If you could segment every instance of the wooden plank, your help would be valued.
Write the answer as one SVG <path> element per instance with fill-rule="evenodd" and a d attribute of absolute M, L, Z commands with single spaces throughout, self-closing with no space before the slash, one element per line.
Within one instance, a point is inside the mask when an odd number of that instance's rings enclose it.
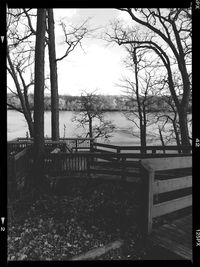
<path fill-rule="evenodd" d="M 192 205 L 192 195 L 189 195 L 184 197 L 176 199 L 175 199 L 161 203 L 157 204 L 152 207 L 152 218 L 166 214 L 183 208 L 188 207 Z"/>
<path fill-rule="evenodd" d="M 70 260 L 85 260 L 94 259 L 101 256 L 102 255 L 113 249 L 115 249 L 119 248 L 123 245 L 123 241 L 120 240 L 118 241 L 113 242 L 101 247 L 97 248 L 91 250 L 86 253 L 76 256 L 75 256 Z"/>
<path fill-rule="evenodd" d="M 179 255 L 185 259 L 193 261 L 192 260 L 192 249 L 190 249 L 181 244 L 171 240 L 170 239 L 163 236 L 159 236 L 156 234 L 152 234 L 154 235 L 149 236 L 149 240 L 153 242 L 155 244 L 153 245 L 158 245 L 167 249 L 178 255 Z"/>
<path fill-rule="evenodd" d="M 184 168 L 188 168 L 192 167 L 192 156 L 190 155 L 191 156 L 179 157 L 172 157 L 161 158 L 145 159 L 141 160 L 141 164 L 144 165 L 142 166 L 148 170 L 153 170 L 155 171 L 173 169 Z"/>
<path fill-rule="evenodd" d="M 160 235 L 165 236 L 169 236 L 170 239 L 182 244 L 183 245 L 191 249 L 192 247 L 192 230 L 189 236 L 183 229 L 178 228 L 171 224 L 164 224 L 159 230 Z"/>
<path fill-rule="evenodd" d="M 190 232 L 192 228 L 192 214 L 188 214 L 190 215 L 187 215 L 182 218 L 177 219 L 173 221 L 173 224 L 177 227 L 184 230 L 186 232 Z"/>
<path fill-rule="evenodd" d="M 117 175 L 121 176 L 122 174 L 122 172 L 119 168 L 119 170 L 100 169 L 96 169 L 90 168 L 91 173 L 98 174 L 104 174 Z M 126 176 L 135 176 L 139 177 L 140 176 L 139 173 L 130 172 L 124 171 L 123 174 Z"/>
<path fill-rule="evenodd" d="M 158 180 L 154 181 L 153 186 L 153 193 L 156 194 L 172 191 L 185 188 L 192 187 L 192 176 L 183 176 L 185 177 L 181 177 L 172 179 L 162 180 Z"/>
<path fill-rule="evenodd" d="M 18 153 L 14 156 L 14 159 L 17 160 L 23 156 L 28 152 L 29 148 L 28 147 L 24 149 Z"/>
<path fill-rule="evenodd" d="M 153 204 L 153 184 L 155 173 L 154 171 L 151 171 L 147 174 L 149 175 L 148 178 L 148 195 L 149 193 L 148 198 L 148 216 L 147 214 L 148 218 L 147 229 L 148 233 L 150 233 L 152 229 L 152 220 L 153 216 L 152 212 Z"/>
<path fill-rule="evenodd" d="M 117 149 L 119 146 L 108 144 L 94 142 L 93 145 L 96 146 L 102 147 L 109 148 Z"/>

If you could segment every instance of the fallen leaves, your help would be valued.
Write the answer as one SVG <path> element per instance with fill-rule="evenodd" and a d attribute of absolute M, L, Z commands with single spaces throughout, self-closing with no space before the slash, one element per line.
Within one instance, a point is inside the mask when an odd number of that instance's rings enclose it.
<path fill-rule="evenodd" d="M 98 259 L 134 259 L 138 256 L 133 255 L 136 237 L 134 223 L 134 213 L 137 200 L 134 193 L 136 189 L 130 188 L 124 188 L 123 184 L 105 183 L 99 183 L 85 181 L 85 183 L 76 181 L 68 186 L 68 191 L 70 187 L 70 192 L 64 195 L 43 195 L 34 203 L 29 208 L 26 214 L 25 219 L 19 222 L 15 221 L 9 222 L 8 233 L 8 261 L 19 260 L 66 260 L 95 248 L 102 247 L 111 242 L 120 238 L 125 238 L 128 248 L 125 254 L 120 250 L 112 251 Z"/>

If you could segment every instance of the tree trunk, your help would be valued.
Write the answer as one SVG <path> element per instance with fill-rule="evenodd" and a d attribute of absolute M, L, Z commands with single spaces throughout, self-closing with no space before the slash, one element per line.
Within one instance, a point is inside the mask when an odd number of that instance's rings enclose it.
<path fill-rule="evenodd" d="M 138 112 L 140 123 L 140 135 L 141 149 L 141 153 L 144 154 L 146 153 L 146 128 L 145 117 L 145 113 L 144 108 L 142 112 L 142 104 L 140 98 L 139 88 L 138 73 L 138 63 L 136 51 L 135 49 L 133 52 L 134 65 L 134 69 L 136 85 L 136 96 L 138 107 Z M 143 112 L 144 110 L 144 114 Z"/>
<path fill-rule="evenodd" d="M 184 146 L 190 146 L 189 137 L 188 127 L 187 120 L 187 110 L 184 108 L 180 108 L 178 113 L 179 117 L 180 132 L 181 138 L 181 145 Z"/>
<path fill-rule="evenodd" d="M 43 176 L 44 149 L 44 68 L 45 46 L 45 41 L 46 19 L 46 9 L 38 9 L 37 14 L 37 32 L 36 36 L 35 55 L 35 76 L 34 99 L 34 167 L 33 171 L 34 175 L 33 174 L 34 182 L 33 180 L 35 186 L 39 185 Z"/>
<path fill-rule="evenodd" d="M 48 43 L 49 53 L 50 73 L 51 93 L 51 126 L 52 140 L 57 141 L 59 140 L 59 110 L 58 93 L 58 89 L 57 68 L 56 56 L 55 45 L 55 38 L 53 9 L 48 9 L 48 29 L 49 39 Z"/>
<path fill-rule="evenodd" d="M 34 138 L 34 123 L 31 121 L 27 121 L 29 131 L 31 139 L 32 138 Z"/>
<path fill-rule="evenodd" d="M 141 153 L 144 154 L 146 153 L 146 128 L 144 124 L 143 126 L 142 122 L 140 128 L 140 132 L 141 146 Z"/>
<path fill-rule="evenodd" d="M 160 127 L 158 127 L 160 139 L 161 143 L 163 147 L 163 152 L 165 155 L 165 144 L 164 139 L 162 133 L 162 131 Z"/>
<path fill-rule="evenodd" d="M 93 118 L 89 117 L 89 137 L 92 138 L 93 138 L 93 134 L 92 125 L 92 119 Z"/>

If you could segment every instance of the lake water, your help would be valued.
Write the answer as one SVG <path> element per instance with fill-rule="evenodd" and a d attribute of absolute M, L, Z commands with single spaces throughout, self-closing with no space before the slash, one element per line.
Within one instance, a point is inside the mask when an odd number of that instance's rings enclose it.
<path fill-rule="evenodd" d="M 116 128 L 112 135 L 113 135 L 110 139 L 110 144 L 127 145 L 139 145 L 140 141 L 138 137 L 139 135 L 139 130 L 134 124 L 134 123 L 126 119 L 122 112 L 105 112 L 105 118 L 112 121 Z M 28 130 L 28 128 L 25 120 L 23 114 L 20 113 L 13 110 L 7 110 L 7 139 L 11 140 L 18 137 L 25 137 Z M 76 137 L 78 132 L 79 135 L 85 131 L 81 128 L 77 128 L 77 124 L 71 120 L 75 112 L 69 111 L 60 111 L 59 117 L 60 133 L 60 137 L 64 137 L 64 125 L 66 125 L 65 133 L 65 137 Z M 148 135 L 147 136 L 147 145 L 161 145 L 158 135 L 158 127 L 157 123 L 153 123 L 152 125 L 147 128 Z M 45 118 L 44 116 L 45 124 L 45 136 L 51 137 L 51 111 L 45 111 Z M 155 119 L 155 115 L 151 113 L 152 121 Z M 104 140 L 97 140 L 102 142 Z"/>

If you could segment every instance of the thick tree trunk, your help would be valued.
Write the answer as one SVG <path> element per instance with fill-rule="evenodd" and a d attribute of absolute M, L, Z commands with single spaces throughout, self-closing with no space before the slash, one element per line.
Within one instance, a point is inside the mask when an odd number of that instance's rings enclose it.
<path fill-rule="evenodd" d="M 36 37 L 35 56 L 35 77 L 34 100 L 34 170 L 33 168 L 34 174 L 34 184 L 35 186 L 39 185 L 43 176 L 44 148 L 44 67 L 45 45 L 45 41 L 46 19 L 46 9 L 38 9 L 37 14 L 37 33 Z"/>
<path fill-rule="evenodd" d="M 140 128 L 140 133 L 141 147 L 141 153 L 144 154 L 146 153 L 146 128 L 144 124 L 143 126 L 142 122 Z"/>
<path fill-rule="evenodd" d="M 189 137 L 188 127 L 187 116 L 187 110 L 184 108 L 180 108 L 178 113 L 179 117 L 180 132 L 181 138 L 181 145 L 184 146 L 190 146 Z"/>
<path fill-rule="evenodd" d="M 54 26 L 54 22 L 53 9 L 48 9 L 48 27 L 49 39 L 48 43 L 49 53 L 50 73 L 51 91 L 51 126 L 52 140 L 57 141 L 59 140 L 59 110 L 58 93 L 58 89 L 57 68 L 56 56 L 55 45 L 55 39 Z"/>

